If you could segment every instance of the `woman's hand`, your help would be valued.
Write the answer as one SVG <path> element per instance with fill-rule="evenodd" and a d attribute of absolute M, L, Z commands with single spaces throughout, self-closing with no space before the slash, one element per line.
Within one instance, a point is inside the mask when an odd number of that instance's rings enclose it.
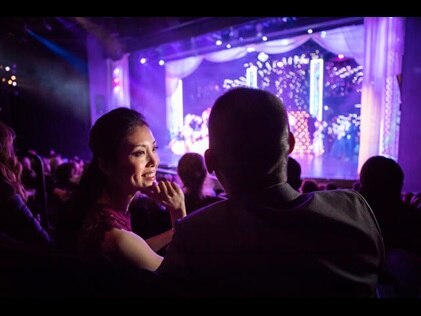
<path fill-rule="evenodd" d="M 186 210 L 185 205 L 184 194 L 181 188 L 175 183 L 167 180 L 157 182 L 146 190 L 142 191 L 151 198 L 161 203 L 169 209 L 172 223 L 173 227 L 177 219 L 182 218 L 186 215 Z"/>

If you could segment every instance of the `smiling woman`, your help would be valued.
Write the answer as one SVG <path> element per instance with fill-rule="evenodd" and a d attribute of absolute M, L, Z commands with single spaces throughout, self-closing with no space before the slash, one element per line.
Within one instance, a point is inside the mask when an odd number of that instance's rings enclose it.
<path fill-rule="evenodd" d="M 93 154 L 93 159 L 88 169 L 84 174 L 73 200 L 75 211 L 81 212 L 81 227 L 78 240 L 78 248 L 84 251 L 104 253 L 116 262 L 125 265 L 129 264 L 140 268 L 154 271 L 162 261 L 162 257 L 154 253 L 168 244 L 172 240 L 173 229 L 146 240 L 132 232 L 130 215 L 128 211 L 129 204 L 138 190 L 168 207 L 173 224 L 179 218 L 184 217 L 186 213 L 183 193 L 177 184 L 167 181 L 156 183 L 155 176 L 159 161 L 156 142 L 153 134 L 143 116 L 139 113 L 133 110 L 125 108 L 119 108 L 109 112 L 98 119 L 91 130 L 89 146 Z"/>

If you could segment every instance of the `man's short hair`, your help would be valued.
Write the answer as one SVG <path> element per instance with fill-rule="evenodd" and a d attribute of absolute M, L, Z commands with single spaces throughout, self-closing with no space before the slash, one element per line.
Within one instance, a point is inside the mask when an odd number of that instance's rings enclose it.
<path fill-rule="evenodd" d="M 212 109 L 209 119 L 209 148 L 213 150 L 217 157 L 220 168 L 231 171 L 235 169 L 239 172 L 243 172 L 248 169 L 251 173 L 260 174 L 268 174 L 281 163 L 286 164 L 289 147 L 288 140 L 288 118 L 286 110 L 280 99 L 267 91 L 245 87 L 232 89 L 217 99 Z"/>

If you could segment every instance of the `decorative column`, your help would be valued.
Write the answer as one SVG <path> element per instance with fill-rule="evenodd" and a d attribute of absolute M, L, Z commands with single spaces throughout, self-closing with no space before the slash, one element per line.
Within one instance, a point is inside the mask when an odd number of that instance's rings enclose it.
<path fill-rule="evenodd" d="M 109 96 L 110 104 L 111 108 L 124 107 L 130 108 L 130 102 L 129 79 L 128 58 L 129 54 L 125 54 L 120 60 L 115 60 L 107 59 L 108 71 L 108 77 L 110 80 L 108 85 L 109 89 Z"/>
<path fill-rule="evenodd" d="M 382 155 L 397 159 L 398 153 L 398 147 L 400 115 L 400 94 L 398 80 L 401 72 L 404 38 L 404 18 L 394 17 L 369 17 L 364 19 L 364 42 L 365 46 L 364 67 L 364 75 L 362 93 L 359 166 L 358 171 L 369 156 Z"/>

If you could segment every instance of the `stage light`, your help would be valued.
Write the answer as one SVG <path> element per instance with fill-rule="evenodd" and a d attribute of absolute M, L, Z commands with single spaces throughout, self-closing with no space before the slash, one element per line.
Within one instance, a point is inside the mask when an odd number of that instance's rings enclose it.
<path fill-rule="evenodd" d="M 14 75 L 12 75 L 11 78 L 12 80 L 16 80 L 16 76 Z"/>
<path fill-rule="evenodd" d="M 325 38 L 327 34 L 326 31 L 322 31 L 321 33 L 321 37 L 324 38 Z"/>
<path fill-rule="evenodd" d="M 284 46 L 288 45 L 289 41 L 287 39 L 283 39 L 282 41 L 281 39 L 281 45 L 285 45 Z"/>
<path fill-rule="evenodd" d="M 8 82 L 9 86 L 10 85 L 12 84 L 12 80 L 9 79 Z"/>
<path fill-rule="evenodd" d="M 12 82 L 12 85 L 15 86 L 18 84 L 16 82 Z"/>
<path fill-rule="evenodd" d="M 231 44 L 227 44 L 226 47 L 227 49 L 228 47 L 228 49 L 232 47 Z"/>
<path fill-rule="evenodd" d="M 162 66 L 166 63 L 165 62 L 162 58 L 160 61 L 159 59 L 159 65 Z"/>
<path fill-rule="evenodd" d="M 268 40 L 267 36 L 262 36 L 262 41 L 267 41 Z"/>
<path fill-rule="evenodd" d="M 269 58 L 269 57 L 266 53 L 262 52 L 261 51 L 258 55 L 258 57 L 257 57 L 259 61 L 264 62 L 266 62 Z"/>
<path fill-rule="evenodd" d="M 222 45 L 222 41 L 218 39 L 218 41 L 217 39 L 215 43 L 217 46 L 221 46 Z"/>
<path fill-rule="evenodd" d="M 141 64 L 145 64 L 147 60 L 146 58 L 141 58 L 140 61 Z"/>
<path fill-rule="evenodd" d="M 313 30 L 312 29 L 308 29 L 307 32 L 308 34 L 312 34 L 313 32 Z"/>
<path fill-rule="evenodd" d="M 5 69 L 5 71 L 10 71 L 10 67 L 8 66 L 6 66 Z"/>
<path fill-rule="evenodd" d="M 120 73 L 120 69 L 119 68 L 115 68 L 113 71 L 113 75 L 116 76 L 118 76 Z"/>
<path fill-rule="evenodd" d="M 253 47 L 248 47 L 246 50 L 248 53 L 255 52 L 255 48 Z"/>
<path fill-rule="evenodd" d="M 44 19 L 43 22 L 44 27 L 47 31 L 51 32 L 53 28 L 52 27 L 47 21 L 47 20 Z"/>
<path fill-rule="evenodd" d="M 344 55 L 343 54 L 339 54 L 338 57 L 339 59 L 343 59 L 344 57 Z"/>

